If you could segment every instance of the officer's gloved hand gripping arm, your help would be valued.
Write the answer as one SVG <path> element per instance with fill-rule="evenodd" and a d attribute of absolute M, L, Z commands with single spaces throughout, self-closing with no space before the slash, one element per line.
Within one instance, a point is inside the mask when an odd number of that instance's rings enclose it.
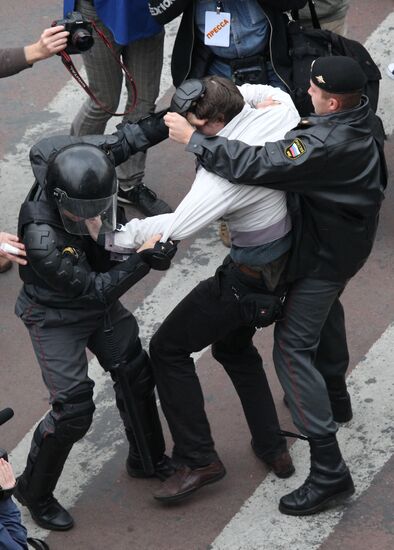
<path fill-rule="evenodd" d="M 25 229 L 24 239 L 28 261 L 30 266 L 43 283 L 60 292 L 64 296 L 72 298 L 84 298 L 88 301 L 97 301 L 104 304 L 110 303 L 118 298 L 147 274 L 151 268 L 163 270 L 169 268 L 171 260 L 175 252 L 164 247 L 155 247 L 153 241 L 149 243 L 150 247 L 130 255 L 127 260 L 119 263 L 108 271 L 104 273 L 92 271 L 87 261 L 85 253 L 73 245 L 73 238 L 70 234 L 70 246 L 65 247 L 57 242 L 58 238 L 56 231 L 50 225 L 31 223 Z M 157 241 L 160 236 L 156 236 Z"/>

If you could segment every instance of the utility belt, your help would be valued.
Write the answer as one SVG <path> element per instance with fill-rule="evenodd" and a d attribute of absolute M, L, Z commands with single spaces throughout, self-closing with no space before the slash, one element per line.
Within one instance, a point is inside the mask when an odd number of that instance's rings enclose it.
<path fill-rule="evenodd" d="M 240 86 L 246 83 L 253 84 L 268 84 L 268 78 L 266 62 L 270 60 L 269 52 L 263 52 L 259 54 L 252 56 L 235 59 L 231 59 L 220 57 L 217 58 L 226 64 L 230 65 L 233 81 L 236 85 Z"/>
<path fill-rule="evenodd" d="M 228 257 L 218 269 L 215 276 L 220 294 L 228 294 L 239 303 L 240 314 L 243 324 L 257 328 L 265 327 L 283 318 L 283 309 L 286 292 L 286 286 L 284 282 L 285 269 L 289 253 L 285 252 L 281 257 L 267 265 L 256 268 L 241 264 L 236 264 Z M 249 277 L 244 279 L 243 274 Z"/>

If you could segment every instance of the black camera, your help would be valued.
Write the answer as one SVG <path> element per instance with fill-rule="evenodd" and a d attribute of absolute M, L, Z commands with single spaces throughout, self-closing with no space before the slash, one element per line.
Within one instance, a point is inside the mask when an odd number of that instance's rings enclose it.
<path fill-rule="evenodd" d="M 52 26 L 63 25 L 69 33 L 67 46 L 65 52 L 69 54 L 77 54 L 88 50 L 93 46 L 94 42 L 92 25 L 80 12 L 72 11 L 63 19 L 52 22 Z"/>

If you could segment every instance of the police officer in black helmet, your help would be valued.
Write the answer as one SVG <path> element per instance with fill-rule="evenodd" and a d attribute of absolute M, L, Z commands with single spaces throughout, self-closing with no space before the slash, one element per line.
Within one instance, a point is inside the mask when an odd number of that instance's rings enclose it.
<path fill-rule="evenodd" d="M 124 424 L 130 451 L 126 463 L 128 474 L 137 477 L 156 476 L 163 480 L 173 469 L 170 461 L 164 454 L 165 446 L 154 395 L 154 385 L 148 356 L 142 348 L 135 318 L 117 299 L 149 272 L 150 268 L 167 269 L 174 252 L 173 244 L 158 244 L 159 236 L 154 237 L 124 261 L 116 261 L 88 236 L 87 221 L 100 220 L 100 234 L 116 228 L 117 188 L 115 165 L 124 161 L 129 155 L 167 137 L 167 130 L 154 136 L 149 130 L 149 121 L 138 124 L 129 124 L 112 136 L 91 136 L 83 138 L 60 136 L 42 140 L 32 148 L 30 158 L 36 181 L 21 208 L 19 220 L 19 237 L 25 242 L 28 264 L 19 271 L 24 284 L 16 303 L 16 312 L 26 325 L 50 396 L 51 409 L 35 430 L 25 469 L 19 479 L 15 494 L 20 503 L 27 506 L 36 523 L 47 529 L 66 530 L 73 526 L 73 518 L 52 495 L 72 446 L 86 434 L 92 421 L 95 406 L 92 398 L 94 382 L 89 378 L 86 348 L 93 352 L 101 365 L 113 378 L 117 405 Z"/>

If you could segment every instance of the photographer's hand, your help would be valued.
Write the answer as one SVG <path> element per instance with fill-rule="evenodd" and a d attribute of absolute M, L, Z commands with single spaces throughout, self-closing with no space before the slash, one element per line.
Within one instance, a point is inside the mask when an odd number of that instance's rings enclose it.
<path fill-rule="evenodd" d="M 56 26 L 45 29 L 37 42 L 31 45 L 25 46 L 24 50 L 27 63 L 31 65 L 38 61 L 45 59 L 54 55 L 65 49 L 67 45 L 67 39 L 69 32 L 64 30 L 64 26 Z"/>
<path fill-rule="evenodd" d="M 0 487 L 5 490 L 11 489 L 15 486 L 16 482 L 15 477 L 13 473 L 12 466 L 5 460 L 2 457 L 0 460 Z"/>

